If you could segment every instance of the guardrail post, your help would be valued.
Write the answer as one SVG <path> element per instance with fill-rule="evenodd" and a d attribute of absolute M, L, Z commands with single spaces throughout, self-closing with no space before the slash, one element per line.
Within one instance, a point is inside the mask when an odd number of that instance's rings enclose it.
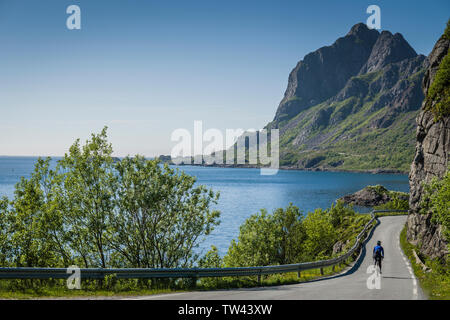
<path fill-rule="evenodd" d="M 260 286 L 261 282 L 261 274 L 258 274 L 258 283 Z"/>
<path fill-rule="evenodd" d="M 194 277 L 193 278 L 193 285 L 192 283 L 194 290 L 197 286 L 197 282 L 199 277 L 198 276 L 198 272 L 196 272 Z"/>
<path fill-rule="evenodd" d="M 335 265 L 332 266 L 332 270 L 334 273 L 335 269 Z"/>
<path fill-rule="evenodd" d="M 299 270 L 297 274 L 298 278 L 302 277 L 301 276 L 301 272 Z"/>
<path fill-rule="evenodd" d="M 320 271 L 321 275 L 325 275 L 324 274 L 323 268 L 320 268 Z"/>

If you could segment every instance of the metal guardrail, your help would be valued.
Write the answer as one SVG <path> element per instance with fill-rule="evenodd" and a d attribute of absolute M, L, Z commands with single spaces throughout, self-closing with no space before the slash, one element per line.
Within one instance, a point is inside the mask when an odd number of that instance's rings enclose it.
<path fill-rule="evenodd" d="M 138 268 L 80 268 L 80 276 L 84 279 L 103 279 L 108 275 L 115 275 L 119 279 L 154 278 L 189 278 L 212 277 L 249 276 L 258 276 L 258 281 L 262 275 L 292 272 L 300 272 L 306 270 L 323 268 L 336 265 L 345 261 L 358 250 L 363 242 L 362 238 L 376 219 L 375 213 L 390 212 L 407 212 L 407 210 L 374 210 L 371 212 L 372 218 L 358 235 L 353 246 L 344 254 L 338 257 L 326 260 L 294 264 L 252 267 L 220 268 L 168 268 L 160 269 Z M 0 279 L 67 279 L 73 272 L 67 268 L 28 268 L 0 268 Z"/>

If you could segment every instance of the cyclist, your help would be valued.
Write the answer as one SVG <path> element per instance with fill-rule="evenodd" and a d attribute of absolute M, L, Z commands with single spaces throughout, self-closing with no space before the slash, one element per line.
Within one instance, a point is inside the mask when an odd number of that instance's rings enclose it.
<path fill-rule="evenodd" d="M 380 271 L 380 273 L 382 273 L 381 271 L 382 263 L 382 259 L 384 259 L 384 250 L 382 246 L 381 245 L 381 241 L 377 241 L 377 245 L 374 247 L 373 252 L 373 258 L 375 262 L 375 266 L 376 265 L 378 264 Z"/>

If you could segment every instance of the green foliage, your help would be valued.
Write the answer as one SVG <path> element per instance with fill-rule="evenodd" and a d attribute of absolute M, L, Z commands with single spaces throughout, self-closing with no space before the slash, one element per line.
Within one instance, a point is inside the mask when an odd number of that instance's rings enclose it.
<path fill-rule="evenodd" d="M 449 40 L 450 40 L 450 18 L 447 22 L 446 28 L 444 32 L 444 36 Z"/>
<path fill-rule="evenodd" d="M 16 186 L 15 197 L 11 202 L 7 199 L 0 200 L 0 266 L 35 267 L 65 267 L 74 264 L 85 267 L 188 267 L 193 265 L 199 257 L 194 254 L 194 248 L 218 223 L 219 212 L 209 208 L 220 196 L 202 186 L 194 186 L 195 178 L 171 169 L 155 160 L 147 160 L 139 156 L 116 162 L 112 156 L 112 146 L 107 142 L 106 127 L 99 135 L 93 135 L 82 147 L 78 139 L 71 147 L 68 153 L 57 164 L 55 170 L 50 170 L 50 159 L 39 159 L 30 179 L 23 178 Z M 111 286 L 115 280 L 110 278 L 107 282 Z"/>
<path fill-rule="evenodd" d="M 330 209 L 327 212 L 330 217 L 330 221 L 333 227 L 333 228 L 337 228 L 340 226 L 344 225 L 345 221 L 350 217 L 355 217 L 356 214 L 354 210 L 353 211 L 353 206 L 346 206 L 343 201 L 337 201 L 336 204 L 332 204 Z"/>
<path fill-rule="evenodd" d="M 320 260 L 325 258 L 330 255 L 333 244 L 338 240 L 338 235 L 335 228 L 333 228 L 330 217 L 327 213 L 328 212 L 321 209 L 317 209 L 313 212 L 308 213 L 304 221 L 304 225 L 306 233 L 306 238 L 302 245 L 302 250 L 307 260 L 313 261 L 314 260 Z"/>
<path fill-rule="evenodd" d="M 440 63 L 439 68 L 435 76 L 434 80 L 429 89 L 426 102 L 426 108 L 432 111 L 435 116 L 435 120 L 438 120 L 450 114 L 450 56 L 447 52 L 447 54 Z"/>
<path fill-rule="evenodd" d="M 240 233 L 237 241 L 233 240 L 227 254 L 224 258 L 225 265 L 229 267 L 268 265 L 273 265 L 293 263 L 298 260 L 298 249 L 304 235 L 304 231 L 301 222 L 301 214 L 298 208 L 291 204 L 285 209 L 280 208 L 274 211 L 273 214 L 268 214 L 265 209 L 247 219 L 244 224 L 240 227 Z"/>
<path fill-rule="evenodd" d="M 223 260 L 220 256 L 218 252 L 218 250 L 216 246 L 212 245 L 210 250 L 201 258 L 200 258 L 198 266 L 201 268 L 219 268 L 223 267 Z"/>
<path fill-rule="evenodd" d="M 419 111 L 417 105 L 417 110 L 403 111 L 394 116 L 389 113 L 393 111 L 381 100 L 386 92 L 379 92 L 375 94 L 368 93 L 365 97 L 353 96 L 338 102 L 324 102 L 311 107 L 301 112 L 284 124 L 285 128 L 280 136 L 280 164 L 284 166 L 304 168 L 323 168 L 329 170 L 339 170 L 366 171 L 376 169 L 393 170 L 408 172 L 414 156 L 416 117 Z M 381 70 L 352 78 L 353 82 L 369 87 L 381 77 L 390 77 Z M 413 75 L 404 75 L 402 79 L 408 87 L 414 87 L 418 92 L 425 69 L 421 70 Z M 313 129 L 313 121 L 317 114 L 331 112 L 328 123 L 325 127 L 318 129 Z M 392 122 L 386 127 L 373 126 L 381 117 L 392 118 Z"/>
<path fill-rule="evenodd" d="M 214 193 L 203 186 L 194 187 L 195 178 L 171 169 L 167 164 L 163 166 L 155 161 L 147 161 L 143 157 L 137 156 L 133 158 L 125 158 L 117 164 L 119 186 L 118 195 L 118 214 L 114 223 L 115 235 L 111 243 L 115 249 L 123 254 L 129 265 L 141 267 L 157 267 L 161 268 L 190 267 L 198 257 L 193 251 L 197 244 L 200 237 L 208 235 L 218 223 L 219 212 L 210 210 L 211 203 L 216 203 L 219 195 Z M 123 249 L 123 243 L 128 243 L 127 247 Z"/>
<path fill-rule="evenodd" d="M 326 210 L 318 209 L 303 217 L 299 209 L 291 204 L 285 209 L 278 209 L 269 215 L 265 209 L 247 219 L 240 229 L 240 233 L 237 240 L 233 240 L 223 260 L 226 267 L 271 265 L 286 264 L 324 259 L 332 256 L 333 245 L 339 240 L 343 241 L 354 240 L 356 236 L 370 219 L 370 215 L 357 215 L 351 207 L 346 207 L 341 201 Z"/>
<path fill-rule="evenodd" d="M 426 257 L 420 256 L 418 248 L 409 243 L 406 236 L 406 225 L 400 235 L 400 243 L 403 251 L 411 263 L 415 275 L 418 279 L 421 287 L 430 300 L 450 300 L 450 260 L 445 261 L 437 260 L 433 260 Z M 413 251 L 414 249 L 420 258 L 431 271 L 424 271 L 420 265 L 416 263 L 416 260 Z"/>
<path fill-rule="evenodd" d="M 446 55 L 442 60 L 436 73 L 434 80 L 429 89 L 426 99 L 426 108 L 432 111 L 435 117 L 436 122 L 443 117 L 450 115 L 450 56 L 447 51 Z M 444 32 L 444 36 L 450 41 L 450 19 L 447 23 L 447 26 Z"/>
<path fill-rule="evenodd" d="M 432 222 L 442 225 L 444 234 L 448 242 L 450 242 L 450 170 L 448 170 L 442 179 L 434 178 L 430 184 L 424 184 L 424 192 L 421 205 L 421 213 L 432 213 Z"/>
<path fill-rule="evenodd" d="M 384 204 L 377 206 L 374 207 L 374 209 L 379 210 L 408 210 L 409 208 L 409 201 L 406 199 L 402 199 L 396 195 L 395 195 L 392 200 Z"/>

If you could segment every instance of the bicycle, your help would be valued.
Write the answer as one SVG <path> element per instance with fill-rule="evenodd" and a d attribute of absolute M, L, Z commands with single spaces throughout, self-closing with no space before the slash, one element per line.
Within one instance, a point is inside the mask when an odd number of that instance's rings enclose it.
<path fill-rule="evenodd" d="M 382 262 L 383 258 L 382 256 L 377 256 L 375 257 L 374 258 L 374 263 L 375 267 L 378 267 L 378 271 L 381 275 L 382 272 L 381 270 L 382 266 Z"/>

